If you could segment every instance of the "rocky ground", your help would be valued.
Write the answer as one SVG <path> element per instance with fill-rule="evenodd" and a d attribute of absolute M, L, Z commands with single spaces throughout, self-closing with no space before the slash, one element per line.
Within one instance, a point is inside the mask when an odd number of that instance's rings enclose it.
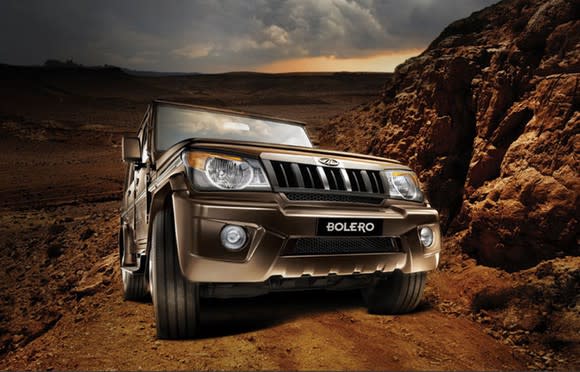
<path fill-rule="evenodd" d="M 0 266 L 0 369 L 62 370 L 147 369 L 214 369 L 489 370 L 580 370 L 580 346 L 578 227 L 578 27 L 578 6 L 569 1 L 507 1 L 448 27 L 424 54 L 399 67 L 394 77 L 370 74 L 280 75 L 243 74 L 175 77 L 134 77 L 117 70 L 45 70 L 0 66 Z M 201 339 L 177 342 L 156 340 L 152 305 L 122 301 L 117 249 L 118 209 L 124 171 L 119 148 L 121 133 L 134 132 L 149 100 L 154 97 L 247 110 L 307 121 L 310 133 L 325 146 L 397 157 L 417 170 L 434 204 L 441 210 L 447 233 L 440 269 L 430 274 L 424 300 L 415 313 L 401 316 L 368 315 L 357 292 L 280 294 L 251 299 L 203 302 Z"/>
<path fill-rule="evenodd" d="M 5 268 L 0 279 L 2 298 L 2 354 L 1 369 L 61 370 L 66 369 L 204 369 L 343 369 L 498 370 L 546 369 L 563 370 L 578 369 L 577 349 L 579 332 L 575 304 L 580 258 L 549 260 L 532 269 L 512 274 L 479 265 L 463 255 L 453 241 L 447 241 L 441 269 L 430 276 L 424 300 L 416 313 L 400 316 L 375 316 L 367 313 L 357 292 L 280 294 L 253 299 L 204 301 L 202 309 L 202 339 L 176 342 L 156 340 L 152 304 L 123 301 L 117 255 L 117 201 L 65 205 L 34 210 L 6 210 L 0 214 L 3 242 L 0 263 Z"/>
<path fill-rule="evenodd" d="M 441 270 L 430 276 L 425 299 L 416 313 L 399 317 L 367 315 L 357 292 L 276 295 L 256 299 L 206 302 L 203 309 L 204 333 L 202 339 L 184 342 L 156 341 L 152 305 L 123 301 L 117 264 L 118 196 L 122 186 L 123 172 L 119 144 L 120 133 L 136 128 L 143 104 L 117 100 L 115 109 L 90 111 L 90 101 L 100 96 L 90 91 L 87 107 L 80 103 L 76 94 L 61 97 L 62 105 L 53 109 L 40 103 L 41 111 L 28 110 L 26 116 L 17 116 L 7 104 L 3 109 L 1 166 L 0 263 L 5 269 L 0 274 L 0 348 L 2 369 L 427 369 L 577 369 L 578 362 L 568 350 L 578 344 L 573 305 L 579 265 L 576 259 L 550 261 L 528 271 L 511 274 L 478 265 L 462 253 L 457 240 L 446 241 Z M 329 115 L 341 112 L 344 102 L 335 105 L 305 106 L 286 107 L 290 117 L 322 122 Z M 89 119 L 78 122 L 61 118 L 67 107 L 72 112 L 84 112 Z M 339 95 L 357 103 L 345 86 Z M 275 113 L 279 107 L 259 106 L 266 113 Z M 369 79 L 369 90 L 379 88 Z"/>

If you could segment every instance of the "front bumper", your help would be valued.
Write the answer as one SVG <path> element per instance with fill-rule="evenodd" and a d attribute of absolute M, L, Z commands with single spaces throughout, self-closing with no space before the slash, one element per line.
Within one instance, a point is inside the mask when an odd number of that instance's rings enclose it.
<path fill-rule="evenodd" d="M 206 283 L 238 283 L 263 282 L 272 277 L 297 278 L 304 276 L 316 277 L 334 275 L 372 274 L 379 272 L 391 272 L 398 269 L 405 273 L 435 270 L 438 264 L 441 242 L 438 213 L 434 209 L 411 203 L 394 204 L 380 207 L 354 208 L 349 205 L 293 205 L 286 203 L 281 195 L 272 193 L 272 200 L 260 201 L 203 201 L 190 198 L 187 191 L 176 191 L 172 195 L 179 262 L 183 275 L 191 281 Z M 383 236 L 400 238 L 401 252 L 303 256 L 281 256 L 286 245 L 297 238 L 316 237 L 317 219 L 325 217 L 379 219 L 383 226 Z M 243 225 L 248 232 L 250 241 L 246 249 L 239 252 L 229 252 L 221 245 L 219 235 L 222 227 L 228 224 Z M 416 226 L 430 226 L 434 232 L 434 243 L 427 249 L 420 244 Z"/>

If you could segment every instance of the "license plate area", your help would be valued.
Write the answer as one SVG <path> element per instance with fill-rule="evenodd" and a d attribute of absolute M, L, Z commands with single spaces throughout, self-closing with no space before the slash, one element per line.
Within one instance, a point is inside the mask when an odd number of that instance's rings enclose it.
<path fill-rule="evenodd" d="M 382 236 L 383 228 L 383 220 L 379 219 L 366 219 L 334 218 L 319 218 L 317 224 L 317 236 Z"/>

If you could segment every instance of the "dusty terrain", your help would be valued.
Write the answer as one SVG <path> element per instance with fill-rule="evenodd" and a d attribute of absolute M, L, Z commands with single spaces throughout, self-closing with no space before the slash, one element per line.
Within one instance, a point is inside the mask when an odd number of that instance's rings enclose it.
<path fill-rule="evenodd" d="M 474 230 L 474 210 L 461 205 L 482 203 L 487 197 L 471 200 L 463 185 L 468 169 L 463 153 L 438 153 L 432 171 L 441 170 L 452 181 L 428 188 L 449 222 L 463 210 L 464 223 L 450 228 L 440 269 L 430 275 L 425 297 L 416 313 L 400 316 L 368 315 L 357 292 L 279 294 L 252 299 L 203 302 L 203 336 L 191 341 L 156 341 L 152 304 L 122 301 L 117 249 L 118 210 L 124 170 L 120 157 L 120 136 L 135 131 L 149 99 L 157 97 L 264 113 L 307 121 L 309 130 L 322 145 L 390 155 L 401 149 L 400 157 L 419 171 L 427 187 L 437 174 L 426 173 L 427 166 L 413 157 L 414 151 L 391 146 L 412 146 L 411 138 L 424 138 L 405 127 L 392 126 L 405 138 L 391 136 L 383 125 L 389 121 L 393 97 L 404 100 L 399 91 L 409 81 L 435 83 L 426 76 L 404 75 L 413 67 L 399 69 L 393 81 L 389 75 L 374 74 L 276 75 L 240 74 L 169 77 L 134 77 L 113 69 L 48 70 L 0 66 L 0 265 L 4 268 L 0 273 L 0 369 L 65 370 L 154 369 L 381 370 L 391 369 L 450 370 L 520 370 L 525 369 L 580 370 L 578 291 L 580 259 L 571 248 L 524 265 L 526 269 L 506 271 L 477 264 L 482 259 L 466 246 L 466 233 Z M 412 105 L 425 89 L 420 86 L 406 89 L 408 97 L 392 110 L 402 117 L 421 122 L 425 114 Z M 436 194 L 441 185 L 460 191 L 461 199 L 450 207 Z M 573 92 L 570 110 L 558 116 L 572 120 L 577 113 L 577 91 Z M 459 159 L 459 177 L 444 172 L 450 159 Z M 577 189 L 574 201 L 559 206 L 576 218 Z M 576 159 L 571 138 L 558 149 Z M 330 118 L 350 108 L 355 110 L 328 123 Z M 439 103 L 424 101 L 421 106 L 440 108 Z M 520 8 L 529 20 L 533 8 Z M 549 124 L 551 116 L 546 110 L 542 120 Z M 577 135 L 577 122 L 570 122 L 571 130 Z M 555 168 L 562 160 L 549 158 Z M 550 139 L 540 145 L 538 149 L 549 147 Z M 495 205 L 476 210 L 495 210 Z M 500 198 L 493 203 L 511 203 Z"/>
<path fill-rule="evenodd" d="M 473 260 L 463 258 L 454 241 L 447 242 L 443 270 L 431 275 L 425 299 L 416 313 L 399 317 L 367 315 L 357 292 L 288 294 L 233 301 L 206 301 L 203 312 L 204 332 L 202 339 L 180 342 L 155 340 L 153 310 L 149 303 L 123 302 L 117 261 L 118 197 L 121 190 L 124 167 L 120 159 L 120 134 L 135 129 L 150 97 L 167 94 L 194 103 L 198 96 L 185 88 L 193 85 L 215 93 L 224 106 L 291 117 L 311 122 L 310 130 L 315 133 L 328 117 L 372 98 L 389 77 L 385 75 L 357 75 L 358 86 L 352 86 L 352 75 L 343 78 L 304 76 L 268 85 L 255 76 L 156 78 L 133 78 L 114 71 L 33 72 L 8 69 L 12 91 L 2 91 L 1 158 L 0 264 L 4 267 L 0 279 L 0 311 L 1 369 L 404 369 L 504 369 L 545 368 L 568 369 L 579 365 L 560 349 L 576 340 L 545 340 L 539 329 L 505 328 L 501 322 L 506 311 L 521 311 L 521 306 L 480 298 L 475 312 L 472 299 L 484 288 L 492 295 L 526 282 L 540 286 L 534 272 L 523 278 L 475 265 Z M 250 105 L 257 84 L 284 96 L 291 90 L 316 99 L 316 104 Z M 554 295 L 546 291 L 546 303 L 558 295 L 560 307 L 569 305 L 566 283 L 552 284 Z M 553 263 L 560 270 L 572 275 L 579 262 Z M 217 89 L 226 85 L 235 87 L 235 92 Z M 533 313 L 537 322 L 548 317 Z M 555 281 L 548 270 L 544 280 Z M 246 91 L 245 105 L 237 104 Z"/>

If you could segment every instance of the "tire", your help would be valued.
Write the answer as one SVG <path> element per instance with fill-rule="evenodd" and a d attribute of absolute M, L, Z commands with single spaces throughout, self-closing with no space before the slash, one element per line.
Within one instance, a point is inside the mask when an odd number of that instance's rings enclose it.
<path fill-rule="evenodd" d="M 125 235 L 122 229 L 119 234 L 119 257 L 121 268 L 123 291 L 123 299 L 131 301 L 142 301 L 148 298 L 148 294 L 147 282 L 144 273 L 138 273 L 123 267 L 124 261 Z"/>
<path fill-rule="evenodd" d="M 163 211 L 157 213 L 153 221 L 152 240 L 149 265 L 150 287 L 155 313 L 157 337 L 163 339 L 182 339 L 195 337 L 198 329 L 199 307 L 199 286 L 183 277 L 178 262 L 173 215 L 170 201 L 168 201 Z"/>
<path fill-rule="evenodd" d="M 123 296 L 125 300 L 136 301 L 142 301 L 148 298 L 148 293 L 147 282 L 145 276 L 141 273 L 135 273 L 130 270 L 125 268 L 121 268 L 122 275 L 123 289 Z"/>
<path fill-rule="evenodd" d="M 367 305 L 369 312 L 375 314 L 401 314 L 413 311 L 419 304 L 423 294 L 426 280 L 426 273 L 424 272 L 405 274 L 398 270 L 388 275 L 387 279 L 381 279 L 370 287 L 363 290 L 363 297 Z"/>

